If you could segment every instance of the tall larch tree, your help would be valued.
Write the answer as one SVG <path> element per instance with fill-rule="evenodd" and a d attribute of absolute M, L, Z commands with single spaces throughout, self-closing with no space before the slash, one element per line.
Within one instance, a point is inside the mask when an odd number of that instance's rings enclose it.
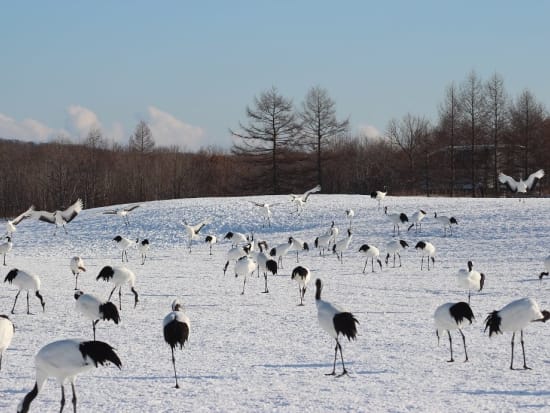
<path fill-rule="evenodd" d="M 309 90 L 302 105 L 302 111 L 299 116 L 301 121 L 301 130 L 304 137 L 304 142 L 313 146 L 316 152 L 316 166 L 318 183 L 323 186 L 322 171 L 323 150 L 330 142 L 330 140 L 346 134 L 349 127 L 349 118 L 339 122 L 336 116 L 336 105 L 334 101 L 330 96 L 327 90 L 316 85 Z"/>
<path fill-rule="evenodd" d="M 501 144 L 503 135 L 506 130 L 508 118 L 507 103 L 507 95 L 504 86 L 504 80 L 499 74 L 495 73 L 485 84 L 485 95 L 486 93 L 489 127 L 489 132 L 492 139 L 493 149 L 493 187 L 495 191 L 498 189 L 499 155 L 500 151 L 499 147 Z"/>
<path fill-rule="evenodd" d="M 471 185 L 472 197 L 476 196 L 477 177 L 476 170 L 476 156 L 477 146 L 483 138 L 484 123 L 486 118 L 486 101 L 482 82 L 476 72 L 472 70 L 460 87 L 460 101 L 463 127 L 465 136 L 469 138 L 470 144 L 471 162 L 470 166 L 471 178 Z"/>
<path fill-rule="evenodd" d="M 254 178 L 256 184 L 260 183 L 262 176 L 271 175 L 271 182 L 264 183 L 267 187 L 271 187 L 271 191 L 274 195 L 280 192 L 281 184 L 281 165 L 284 160 L 285 150 L 294 146 L 298 137 L 299 127 L 292 100 L 282 96 L 274 86 L 270 89 L 261 93 L 259 97 L 255 97 L 252 107 L 246 106 L 247 125 L 239 124 L 239 131 L 229 130 L 235 139 L 231 150 L 233 154 L 246 157 L 250 165 L 255 167 L 256 172 Z"/>

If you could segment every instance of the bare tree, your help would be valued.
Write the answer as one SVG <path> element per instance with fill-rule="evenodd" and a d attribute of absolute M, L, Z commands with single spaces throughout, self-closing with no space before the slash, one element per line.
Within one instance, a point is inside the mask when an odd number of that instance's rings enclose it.
<path fill-rule="evenodd" d="M 478 141 L 482 139 L 482 135 L 486 112 L 486 108 L 485 97 L 483 87 L 481 80 L 473 70 L 467 77 L 460 87 L 460 102 L 463 118 L 462 117 L 463 124 L 466 134 L 470 138 L 471 166 L 471 184 L 472 196 L 476 197 L 476 153 Z"/>
<path fill-rule="evenodd" d="M 441 105 L 439 110 L 440 120 L 440 129 L 444 135 L 448 137 L 450 169 L 451 174 L 450 191 L 451 197 L 454 196 L 455 182 L 456 178 L 455 155 L 455 147 L 457 139 L 459 116 L 460 118 L 460 102 L 458 96 L 458 91 L 456 86 L 453 81 L 447 88 L 445 94 L 445 100 Z"/>
<path fill-rule="evenodd" d="M 151 130 L 145 121 L 141 120 L 136 127 L 134 133 L 129 140 L 129 147 L 130 151 L 138 153 L 143 166 L 139 168 L 136 172 L 138 176 L 139 200 L 143 200 L 145 195 L 145 178 L 144 171 L 145 167 L 144 165 L 145 157 L 153 151 L 155 143 Z"/>
<path fill-rule="evenodd" d="M 229 130 L 236 139 L 232 148 L 232 153 L 236 155 L 243 155 L 254 158 L 256 166 L 266 174 L 271 172 L 271 191 L 275 194 L 280 192 L 280 165 L 283 160 L 285 147 L 289 147 L 295 144 L 299 128 L 293 106 L 292 100 L 284 98 L 274 86 L 271 89 L 261 93 L 259 97 L 254 98 L 253 107 L 246 106 L 246 115 L 249 121 L 248 125 L 239 124 L 241 131 Z"/>
<path fill-rule="evenodd" d="M 145 121 L 140 120 L 138 124 L 135 129 L 134 134 L 130 137 L 129 142 L 129 150 L 140 152 L 142 154 L 150 153 L 155 146 L 155 142 L 151 131 L 149 127 Z"/>
<path fill-rule="evenodd" d="M 525 178 L 531 173 L 530 168 L 535 166 L 529 163 L 533 156 L 532 151 L 533 141 L 538 140 L 544 129 L 545 110 L 543 105 L 537 101 L 534 95 L 528 90 L 524 90 L 513 102 L 510 107 L 511 125 L 513 134 L 523 146 L 523 157 L 521 165 Z"/>
<path fill-rule="evenodd" d="M 306 143 L 311 143 L 315 149 L 317 154 L 317 179 L 319 184 L 323 185 L 322 174 L 322 157 L 323 149 L 326 147 L 330 140 L 343 135 L 348 131 L 349 123 L 349 118 L 339 122 L 336 117 L 335 103 L 330 97 L 327 90 L 315 85 L 307 93 L 305 100 L 302 104 L 302 111 L 300 115 L 302 131 Z"/>
<path fill-rule="evenodd" d="M 409 113 L 399 121 L 392 119 L 389 123 L 387 133 L 387 135 L 391 143 L 397 145 L 406 156 L 408 160 L 410 173 L 414 171 L 416 154 L 418 150 L 429 134 L 430 125 L 428 120 L 424 117 L 414 116 Z"/>
<path fill-rule="evenodd" d="M 493 189 L 498 190 L 499 150 L 499 146 L 501 142 L 501 138 L 506 129 L 507 119 L 507 95 L 504 86 L 504 80 L 499 74 L 495 73 L 487 82 L 485 85 L 487 100 L 487 105 L 489 121 L 489 131 L 492 138 L 493 148 Z"/>

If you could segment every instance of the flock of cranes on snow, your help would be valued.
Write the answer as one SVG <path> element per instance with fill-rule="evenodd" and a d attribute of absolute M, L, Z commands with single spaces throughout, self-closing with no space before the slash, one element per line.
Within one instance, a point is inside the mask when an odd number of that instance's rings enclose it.
<path fill-rule="evenodd" d="M 92 322 L 93 340 L 78 340 L 68 339 L 51 342 L 40 349 L 35 357 L 36 373 L 35 385 L 19 404 L 17 412 L 27 412 L 49 376 L 56 378 L 61 388 L 61 412 L 65 403 L 64 382 L 69 381 L 72 389 L 72 402 L 75 413 L 77 402 L 74 381 L 77 375 L 105 363 L 111 363 L 121 369 L 122 363 L 112 346 L 96 339 L 96 324 L 100 321 L 111 321 L 117 325 L 121 320 L 119 311 L 122 307 L 122 286 L 127 285 L 134 295 L 134 308 L 138 305 L 139 295 L 135 288 L 136 275 L 124 266 L 104 266 L 95 279 L 110 282 L 113 287 L 106 301 L 78 289 L 78 276 L 87 269 L 81 257 L 73 257 L 70 262 L 70 268 L 75 278 L 74 296 L 77 311 Z M 309 250 L 309 244 L 291 236 L 287 241 L 268 250 L 267 243 L 241 233 L 231 231 L 223 236 L 233 244 L 227 253 L 227 261 L 223 269 L 224 275 L 230 262 L 234 262 L 234 275 L 244 277 L 242 295 L 245 290 L 246 278 L 256 271 L 265 273 L 265 293 L 269 293 L 267 279 L 268 273 L 275 275 L 282 266 L 283 256 L 294 251 L 298 262 L 298 251 Z M 438 339 L 446 330 L 450 346 L 450 362 L 454 361 L 451 332 L 457 329 L 462 337 L 466 362 L 468 357 L 463 326 L 474 321 L 474 315 L 470 306 L 471 290 L 483 290 L 485 275 L 473 269 L 473 262 L 468 260 L 468 268 L 459 270 L 456 276 L 457 284 L 468 292 L 468 302 L 445 303 L 435 310 L 434 319 Z M 512 302 L 501 309 L 490 313 L 485 320 L 485 330 L 489 330 L 489 336 L 507 331 L 512 332 L 510 369 L 513 369 L 515 332 L 520 332 L 523 355 L 523 366 L 526 370 L 523 329 L 533 322 L 544 322 L 550 319 L 550 312 L 540 309 L 534 299 L 524 298 Z M 342 368 L 340 375 L 347 375 L 340 338 L 356 339 L 359 320 L 350 312 L 321 298 L 323 283 L 318 277 L 315 281 L 315 298 L 319 326 L 335 340 L 333 368 L 329 375 L 336 375 L 336 365 L 339 352 Z M 18 224 L 28 218 L 55 224 L 55 232 L 73 220 L 84 207 L 80 199 L 66 209 L 52 212 L 36 210 L 32 207 L 6 224 L 6 242 L 0 244 L 0 253 L 6 266 L 6 254 L 13 248 L 12 237 Z M 174 349 L 179 346 L 180 350 L 188 340 L 190 331 L 190 320 L 184 312 L 182 304 L 176 299 L 172 302 L 171 309 L 162 322 L 164 340 L 170 346 L 176 388 L 179 388 Z M 352 225 L 355 212 L 350 209 L 345 211 L 350 226 L 343 237 L 337 239 L 339 232 L 333 223 L 326 233 L 315 239 L 314 244 L 320 255 L 331 250 L 343 264 L 343 253 L 349 248 L 353 236 Z M 41 280 L 34 274 L 13 268 L 3 280 L 18 287 L 11 312 L 15 313 L 16 304 L 21 291 L 27 291 L 27 314 L 30 314 L 29 292 L 33 291 L 45 312 L 45 301 L 40 292 Z M 381 255 L 380 248 L 364 243 L 358 250 L 366 256 L 363 274 L 371 258 L 371 271 L 375 273 L 375 261 L 381 271 L 383 256 L 387 267 L 391 256 L 395 268 L 397 255 L 401 267 L 401 251 L 410 246 L 404 239 L 390 240 L 385 246 L 386 256 Z M 424 210 L 417 210 L 410 218 L 403 212 L 389 213 L 386 205 L 384 213 L 393 225 L 393 235 L 400 235 L 401 225 L 407 224 L 407 231 L 422 232 L 422 220 L 428 215 Z M 532 189 L 545 173 L 540 170 L 519 182 L 503 174 L 498 177 L 513 192 L 524 193 Z M 133 240 L 117 235 L 114 239 L 121 251 L 121 262 L 128 261 L 127 250 L 135 245 L 140 251 L 143 266 L 149 246 L 149 240 Z M 2 355 L 13 339 L 15 328 L 8 315 L 0 315 L 0 371 L 2 366 Z M 300 305 L 304 306 L 304 295 L 313 276 L 308 268 L 298 265 L 291 271 L 291 279 L 298 282 Z M 426 257 L 428 271 L 435 263 L 436 246 L 427 241 L 419 241 L 414 248 L 421 252 L 421 271 Z M 192 241 L 201 238 L 200 231 L 211 222 L 206 219 L 194 225 L 183 222 L 188 239 L 188 248 L 191 253 Z M 294 213 L 301 214 L 310 195 L 321 190 L 319 185 L 301 195 L 290 195 L 296 209 Z M 444 236 L 452 235 L 452 225 L 458 225 L 456 218 L 438 215 L 435 211 L 434 218 L 443 228 Z M 125 225 L 129 225 L 128 215 L 140 205 L 126 207 L 102 212 L 121 217 Z M 271 226 L 273 204 L 252 202 L 260 209 L 266 225 Z M 388 192 L 385 188 L 371 193 L 371 198 L 377 200 L 379 209 Z M 218 242 L 217 236 L 210 234 L 204 238 L 212 255 L 212 246 Z M 550 268 L 550 255 L 544 262 L 546 270 L 539 275 L 540 279 L 548 275 Z M 118 287 L 119 297 L 118 307 L 110 300 Z"/>

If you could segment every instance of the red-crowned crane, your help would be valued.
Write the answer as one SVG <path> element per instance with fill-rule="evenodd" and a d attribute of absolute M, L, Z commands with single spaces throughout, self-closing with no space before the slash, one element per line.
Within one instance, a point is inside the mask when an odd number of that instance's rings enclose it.
<path fill-rule="evenodd" d="M 0 370 L 1 372 L 3 354 L 5 350 L 9 347 L 13 337 L 15 330 L 15 328 L 9 317 L 3 314 L 0 314 Z"/>
<path fill-rule="evenodd" d="M 104 266 L 96 278 L 96 281 L 101 279 L 108 282 L 110 282 L 115 285 L 108 298 L 109 301 L 118 286 L 119 290 L 119 309 L 121 309 L 121 295 L 122 297 L 121 289 L 124 284 L 128 284 L 135 298 L 134 303 L 134 309 L 139 301 L 137 290 L 136 292 L 135 287 L 135 274 L 129 269 L 125 267 Z"/>
<path fill-rule="evenodd" d="M 399 266 L 402 267 L 401 261 L 401 257 L 399 251 L 403 250 L 410 245 L 404 240 L 391 240 L 386 244 L 386 248 L 387 254 L 385 260 L 386 265 L 388 265 L 391 254 L 393 254 L 393 267 L 395 267 L 395 256 L 397 255 L 399 258 Z"/>
<path fill-rule="evenodd" d="M 435 256 L 436 250 L 435 246 L 431 243 L 426 241 L 420 241 L 416 244 L 415 248 L 416 250 L 420 250 L 422 255 L 421 262 L 421 271 L 423 268 L 423 262 L 424 256 L 427 256 L 428 268 L 429 271 L 430 267 L 430 258 L 431 260 L 433 265 L 431 266 L 435 265 Z"/>
<path fill-rule="evenodd" d="M 122 365 L 121 361 L 110 345 L 100 341 L 88 341 L 76 339 L 67 339 L 52 342 L 41 348 L 35 357 L 36 375 L 36 381 L 33 388 L 18 405 L 17 413 L 27 413 L 32 402 L 41 390 L 48 377 L 52 377 L 56 379 L 61 388 L 61 402 L 60 413 L 62 412 L 65 404 L 64 382 L 69 381 L 72 389 L 72 401 L 74 413 L 76 413 L 77 400 L 75 388 L 75 382 L 76 376 L 93 368 L 111 362 L 120 369 Z"/>
<path fill-rule="evenodd" d="M 115 209 L 103 211 L 103 214 L 117 215 L 117 216 L 121 217 L 123 221 L 127 227 L 129 225 L 129 221 L 128 214 L 140 206 L 139 204 L 135 204 L 137 205 L 132 205 Z"/>
<path fill-rule="evenodd" d="M 65 225 L 72 221 L 83 209 L 83 204 L 81 199 L 79 199 L 65 210 L 57 210 L 53 212 L 45 211 L 38 211 L 32 210 L 30 214 L 30 218 L 36 219 L 48 223 L 55 224 L 54 236 L 56 235 L 57 227 L 62 226 L 66 234 L 67 232 Z"/>
<path fill-rule="evenodd" d="M 310 270 L 306 267 L 300 266 L 296 266 L 293 270 L 291 274 L 291 279 L 297 281 L 299 286 L 300 304 L 298 305 L 303 306 L 303 300 L 306 290 L 308 284 L 311 278 L 311 274 Z"/>
<path fill-rule="evenodd" d="M 358 321 L 352 313 L 345 311 L 339 307 L 327 301 L 321 299 L 322 285 L 321 279 L 316 279 L 316 294 L 315 296 L 318 313 L 318 321 L 322 329 L 326 331 L 336 341 L 333 368 L 332 372 L 326 375 L 335 375 L 335 368 L 338 351 L 340 351 L 342 366 L 342 372 L 339 376 L 348 374 L 344 362 L 341 345 L 339 341 L 339 335 L 346 336 L 349 340 L 355 340 L 357 333 L 357 327 Z"/>
<path fill-rule="evenodd" d="M 91 294 L 86 294 L 82 291 L 78 290 L 74 295 L 76 302 L 76 309 L 85 317 L 92 321 L 93 331 L 93 339 L 96 340 L 96 324 L 101 320 L 110 320 L 117 324 L 120 322 L 120 316 L 116 306 L 111 301 L 104 302 L 97 297 Z"/>
<path fill-rule="evenodd" d="M 175 383 L 176 381 L 175 388 L 179 388 L 175 359 L 174 349 L 179 345 L 180 349 L 183 349 L 184 345 L 188 341 L 190 329 L 190 321 L 188 317 L 183 311 L 183 307 L 177 299 L 171 304 L 172 311 L 165 316 L 163 320 L 163 333 L 165 342 L 171 347 L 173 368 L 174 369 Z"/>
<path fill-rule="evenodd" d="M 18 287 L 18 291 L 15 297 L 14 303 L 10 314 L 14 314 L 15 306 L 19 295 L 23 290 L 27 291 L 27 314 L 31 314 L 30 312 L 29 299 L 29 291 L 34 289 L 36 297 L 40 300 L 44 313 L 45 309 L 45 303 L 42 296 L 39 291 L 40 289 L 41 283 L 40 279 L 37 275 L 17 269 L 13 269 L 5 276 L 4 282 L 8 282 Z"/>
<path fill-rule="evenodd" d="M 443 304 L 436 309 L 434 315 L 434 320 L 436 328 L 436 334 L 439 344 L 440 335 L 447 331 L 449 340 L 451 356 L 449 362 L 454 362 L 452 345 L 451 330 L 458 330 L 462 337 L 465 354 L 465 363 L 468 359 L 465 337 L 461 329 L 467 319 L 471 325 L 475 317 L 468 303 L 462 302 L 455 303 L 451 302 Z"/>
<path fill-rule="evenodd" d="M 364 274 L 367 266 L 369 257 L 371 258 L 371 262 L 372 272 L 375 272 L 374 267 L 374 259 L 376 258 L 377 262 L 380 266 L 380 270 L 382 270 L 382 263 L 379 257 L 380 256 L 380 252 L 378 248 L 372 245 L 364 244 L 360 247 L 359 251 L 365 254 L 367 258 L 366 259 L 363 271 Z"/>
<path fill-rule="evenodd" d="M 86 272 L 85 264 L 84 263 L 81 257 L 77 256 L 75 256 L 71 258 L 70 263 L 70 267 L 72 272 L 75 277 L 75 290 L 78 290 L 78 278 L 80 273 L 82 272 Z"/>
<path fill-rule="evenodd" d="M 485 280 L 485 275 L 473 269 L 473 265 L 472 261 L 468 261 L 468 270 L 464 269 L 459 270 L 456 276 L 457 282 L 460 287 L 468 290 L 468 303 L 470 303 L 471 290 L 474 289 L 480 291 L 483 289 Z"/>
<path fill-rule="evenodd" d="M 297 210 L 294 212 L 299 214 L 302 212 L 305 205 L 310 195 L 317 192 L 321 191 L 321 187 L 322 186 L 318 185 L 313 188 L 307 191 L 303 194 L 302 195 L 298 195 L 290 194 L 291 200 L 295 205 Z"/>
<path fill-rule="evenodd" d="M 511 302 L 505 306 L 500 310 L 491 312 L 487 317 L 485 321 L 485 331 L 489 328 L 489 336 L 507 331 L 513 332 L 511 343 L 511 356 L 510 369 L 513 369 L 514 344 L 515 332 L 520 331 L 523 356 L 523 369 L 530 369 L 526 364 L 523 334 L 523 329 L 533 322 L 546 322 L 550 317 L 550 312 L 545 310 L 541 311 L 536 301 L 530 298 L 523 298 Z"/>

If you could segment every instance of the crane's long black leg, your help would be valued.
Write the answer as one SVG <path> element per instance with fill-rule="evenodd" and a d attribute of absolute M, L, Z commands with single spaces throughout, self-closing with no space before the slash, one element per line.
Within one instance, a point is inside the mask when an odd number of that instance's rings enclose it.
<path fill-rule="evenodd" d="M 363 273 L 365 273 L 366 268 L 368 261 L 368 257 L 365 262 L 364 269 L 363 268 Z"/>
<path fill-rule="evenodd" d="M 524 348 L 523 331 L 522 329 L 521 332 L 521 336 L 520 334 L 522 348 L 524 364 L 524 369 L 532 369 L 526 365 L 525 351 Z"/>
<path fill-rule="evenodd" d="M 76 274 L 75 277 L 75 288 L 73 289 L 77 290 L 78 288 L 78 274 Z"/>
<path fill-rule="evenodd" d="M 109 302 L 113 294 L 116 289 L 116 285 L 112 290 L 109 296 L 108 300 Z"/>
<path fill-rule="evenodd" d="M 337 377 L 340 377 L 344 375 L 348 375 L 347 369 L 345 367 L 342 350 L 341 345 L 338 341 L 338 347 L 340 351 L 341 357 L 342 366 L 343 370 L 341 374 Z"/>
<path fill-rule="evenodd" d="M 60 408 L 60 413 L 62 412 L 65 404 L 65 396 L 64 387 L 65 386 L 61 385 L 61 395 L 62 393 Z"/>
<path fill-rule="evenodd" d="M 77 407 L 76 409 L 77 400 L 75 388 L 74 383 L 71 383 L 71 385 L 73 396 L 72 400 L 73 408 L 73 412 L 76 413 L 77 413 Z"/>
<path fill-rule="evenodd" d="M 462 336 L 464 348 L 465 354 L 465 360 L 463 361 L 467 362 L 468 360 L 467 350 L 466 345 L 465 336 L 461 330 L 462 329 L 458 329 L 458 330 Z"/>
<path fill-rule="evenodd" d="M 338 346 L 338 342 L 336 339 L 335 351 L 333 367 L 333 371 L 330 373 L 324 374 L 327 375 L 335 375 L 335 367 L 337 356 Z"/>
<path fill-rule="evenodd" d="M 174 349 L 172 346 L 172 359 L 174 371 L 175 380 L 176 384 L 175 383 L 175 388 L 179 388 L 178 379 L 176 369 L 175 360 Z"/>
<path fill-rule="evenodd" d="M 122 286 L 120 286 L 119 289 L 119 308 L 121 311 L 121 290 Z"/>
<path fill-rule="evenodd" d="M 11 311 L 11 314 L 14 314 L 14 311 L 17 300 L 19 295 L 21 291 L 22 290 L 19 290 L 15 297 L 14 303 Z"/>
<path fill-rule="evenodd" d="M 510 369 L 514 370 L 513 369 L 513 365 L 514 349 L 514 342 L 515 332 L 513 332 L 511 343 L 511 360 Z"/>
<path fill-rule="evenodd" d="M 449 362 L 454 362 L 453 354 L 452 343 L 452 339 L 449 329 L 448 331 L 448 335 L 450 346 L 450 350 L 451 356 L 450 360 L 447 361 Z"/>
<path fill-rule="evenodd" d="M 265 282 L 265 286 L 264 293 L 269 293 L 269 292 L 267 284 L 267 273 L 265 273 L 264 276 Z"/>
<path fill-rule="evenodd" d="M 244 295 L 246 282 L 246 275 L 244 276 L 243 289 L 241 295 Z"/>
<path fill-rule="evenodd" d="M 97 324 L 99 320 L 96 320 L 92 322 L 93 328 L 93 340 L 96 341 L 96 324 Z"/>

